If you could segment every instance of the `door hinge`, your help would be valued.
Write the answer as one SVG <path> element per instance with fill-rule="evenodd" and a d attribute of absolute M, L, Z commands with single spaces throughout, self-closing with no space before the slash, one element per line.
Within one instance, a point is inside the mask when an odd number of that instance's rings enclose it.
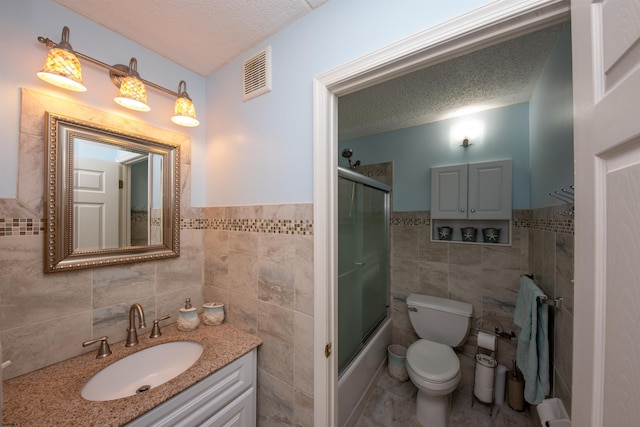
<path fill-rule="evenodd" d="M 332 353 L 332 345 L 333 344 L 329 343 L 325 346 L 325 357 L 328 358 L 329 358 Z"/>
<path fill-rule="evenodd" d="M 124 185 L 123 180 L 119 180 L 118 185 L 119 183 L 119 189 L 123 189 L 124 187 Z"/>

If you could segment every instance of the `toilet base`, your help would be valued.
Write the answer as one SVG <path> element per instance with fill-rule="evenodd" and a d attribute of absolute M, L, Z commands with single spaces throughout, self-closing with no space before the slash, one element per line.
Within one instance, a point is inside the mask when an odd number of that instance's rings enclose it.
<path fill-rule="evenodd" d="M 429 396 L 420 390 L 418 389 L 416 405 L 416 420 L 424 427 L 448 427 L 451 403 L 451 394 L 440 395 L 436 396 Z"/>

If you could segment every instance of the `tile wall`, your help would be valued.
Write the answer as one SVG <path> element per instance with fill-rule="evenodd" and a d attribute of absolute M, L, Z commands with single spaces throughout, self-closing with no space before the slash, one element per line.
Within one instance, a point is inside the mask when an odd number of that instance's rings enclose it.
<path fill-rule="evenodd" d="M 415 292 L 465 301 L 473 305 L 472 332 L 480 330 L 492 333 L 497 325 L 507 332 L 519 332 L 519 328 L 512 323 L 521 274 L 534 274 L 536 283 L 551 297 L 563 297 L 564 308 L 549 310 L 551 327 L 554 333 L 550 348 L 553 355 L 552 396 L 560 397 L 570 413 L 571 405 L 573 314 L 574 228 L 572 204 L 546 208 L 513 211 L 512 232 L 512 246 L 464 244 L 430 241 L 430 212 L 391 212 L 391 276 L 392 342 L 408 346 L 417 339 L 409 319 L 405 299 L 408 294 Z M 393 186 L 393 163 L 374 164 L 357 167 L 359 172 Z M 463 372 L 463 383 L 473 382 L 473 358 L 477 350 L 475 337 L 473 332 L 459 353 L 465 359 L 467 372 Z M 516 350 L 516 341 L 499 339 L 496 356 L 499 362 L 511 369 Z"/>
<path fill-rule="evenodd" d="M 405 298 L 409 293 L 420 293 L 463 301 L 473 305 L 472 331 L 465 347 L 464 356 L 474 357 L 476 350 L 476 340 L 473 332 L 480 330 L 492 333 L 497 326 L 508 332 L 517 330 L 513 322 L 513 313 L 519 287 L 520 274 L 532 272 L 529 263 L 529 229 L 523 226 L 523 218 L 527 215 L 527 211 L 514 211 L 511 246 L 502 246 L 487 244 L 471 244 L 431 241 L 429 212 L 394 212 L 392 217 L 391 241 L 392 336 L 395 343 L 408 345 L 417 340 L 409 319 Z M 499 339 L 496 356 L 499 362 L 509 367 L 515 355 L 515 341 Z M 463 379 L 472 379 L 466 374 Z"/>
<path fill-rule="evenodd" d="M 566 210 L 566 206 L 533 210 L 513 211 L 512 246 L 476 245 L 431 241 L 429 212 L 393 212 L 391 226 L 391 248 L 392 342 L 408 346 L 417 339 L 410 322 L 404 297 L 413 292 L 451 298 L 472 304 L 474 311 L 472 328 L 492 332 L 498 325 L 508 332 L 520 329 L 512 323 L 521 274 L 533 273 L 537 284 L 550 296 L 562 296 L 565 300 L 563 310 L 550 310 L 554 333 L 552 348 L 554 364 L 552 396 L 561 397 L 569 411 L 571 402 L 573 311 L 573 222 L 571 217 L 557 215 Z M 516 342 L 499 338 L 496 357 L 500 363 L 510 368 L 515 357 Z M 460 353 L 460 357 L 472 359 L 476 353 L 476 339 L 472 333 Z M 463 366 L 471 367 L 462 376 L 465 383 L 473 381 L 473 360 L 468 360 Z"/>
<path fill-rule="evenodd" d="M 204 231 L 204 299 L 224 302 L 229 322 L 237 327 L 260 337 L 263 342 L 258 351 L 258 424 L 265 427 L 286 425 L 313 426 L 313 263 L 312 205 L 271 205 L 228 208 L 205 208 L 206 219 L 219 225 Z"/>
<path fill-rule="evenodd" d="M 57 99 L 23 90 L 18 199 L 0 199 L 0 273 L 0 338 L 3 359 L 14 362 L 2 374 L 7 379 L 85 352 L 82 341 L 107 334 L 112 342 L 124 339 L 130 304 L 140 302 L 149 320 L 170 312 L 174 317 L 185 298 L 190 297 L 196 306 L 212 300 L 225 302 L 228 321 L 239 328 L 255 334 L 263 340 L 258 359 L 258 414 L 260 426 L 313 425 L 313 254 L 312 205 L 274 205 L 216 208 L 191 208 L 186 201 L 190 200 L 190 159 L 187 141 L 181 160 L 181 257 L 174 259 L 43 275 L 42 242 L 43 111 Z M 554 395 L 561 397 L 570 410 L 573 307 L 573 221 L 557 215 L 557 209 L 514 211 L 513 246 L 471 245 L 430 241 L 428 212 L 401 212 L 391 215 L 391 275 L 393 342 L 408 345 L 416 339 L 403 300 L 412 291 L 464 300 L 474 305 L 474 327 L 490 331 L 500 324 L 506 331 L 515 330 L 512 321 L 520 274 L 534 272 L 537 282 L 551 295 L 564 297 L 565 308 L 555 313 Z M 515 343 L 499 341 L 498 360 L 508 366 L 515 353 Z M 389 183 L 393 165 L 387 164 L 371 168 L 367 174 Z M 84 111 L 95 119 L 97 113 L 80 106 L 65 106 L 68 115 L 79 117 Z M 461 354 L 467 358 L 476 353 L 473 336 Z"/>
<path fill-rule="evenodd" d="M 550 320 L 553 324 L 554 335 L 553 344 L 553 375 L 552 380 L 553 396 L 561 398 L 566 409 L 571 413 L 573 339 L 574 251 L 573 216 L 559 215 L 570 210 L 567 206 L 553 207 L 532 210 L 532 218 L 530 226 L 531 233 L 532 267 L 538 284 L 550 297 L 563 297 L 563 305 L 562 309 L 549 310 Z"/>
<path fill-rule="evenodd" d="M 128 320 L 128 307 L 138 301 L 144 308 L 148 322 L 169 312 L 173 322 L 185 298 L 190 297 L 197 308 L 206 300 L 225 302 L 228 323 L 262 338 L 263 343 L 258 349 L 258 417 L 261 426 L 295 425 L 313 426 L 313 263 L 312 204 L 299 205 L 274 205 L 231 208 L 205 208 L 200 210 L 201 218 L 181 219 L 181 257 L 173 259 L 44 275 L 42 271 L 42 235 L 7 235 L 0 238 L 0 269 L 3 279 L 0 289 L 1 341 L 4 347 L 3 358 L 14 361 L 4 372 L 4 380 L 86 352 L 80 343 L 93 337 L 108 335 L 112 343 L 125 339 Z"/>
<path fill-rule="evenodd" d="M 137 122 L 117 120 L 111 115 L 24 89 L 22 96 L 18 199 L 0 199 L 0 339 L 3 359 L 14 362 L 3 372 L 3 380 L 23 374 L 94 349 L 82 348 L 83 341 L 104 335 L 113 343 L 125 339 L 130 304 L 137 302 L 143 306 L 148 323 L 165 314 L 172 314 L 172 323 L 187 296 L 197 308 L 205 301 L 216 300 L 226 303 L 227 321 L 262 338 L 258 366 L 258 416 L 260 426 L 292 425 L 309 426 L 313 424 L 313 267 L 312 204 L 214 208 L 194 208 L 190 206 L 190 151 L 188 137 L 170 133 L 158 135 L 156 129 Z M 178 139 L 181 144 L 181 257 L 172 259 L 49 274 L 43 274 L 43 168 L 44 110 L 63 111 L 69 116 L 93 121 L 114 128 L 137 128 L 141 133 L 163 139 Z"/>
<path fill-rule="evenodd" d="M 188 137 L 109 114 L 40 93 L 24 89 L 21 95 L 21 111 L 17 199 L 0 199 L 0 275 L 0 338 L 3 350 L 2 358 L 13 362 L 3 373 L 4 380 L 94 349 L 81 347 L 83 341 L 106 335 L 112 343 L 125 339 L 129 306 L 136 302 L 141 304 L 149 321 L 169 312 L 175 320 L 179 306 L 189 296 L 197 305 L 202 303 L 202 230 L 181 230 L 181 257 L 159 262 L 152 262 L 48 274 L 43 274 L 43 195 L 45 131 L 45 110 L 83 120 L 90 120 L 99 125 L 149 135 L 181 145 L 181 209 L 185 217 L 199 214 L 188 205 L 190 198 L 190 141 Z"/>

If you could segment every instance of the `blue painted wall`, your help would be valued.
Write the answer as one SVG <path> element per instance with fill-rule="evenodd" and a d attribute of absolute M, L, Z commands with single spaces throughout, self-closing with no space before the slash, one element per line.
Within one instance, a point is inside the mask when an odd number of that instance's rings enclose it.
<path fill-rule="evenodd" d="M 339 143 L 340 151 L 347 146 L 354 150 L 352 161 L 360 160 L 364 164 L 394 161 L 394 211 L 430 210 L 430 188 L 429 169 L 434 166 L 479 162 L 509 158 L 513 159 L 513 209 L 537 208 L 563 203 L 547 195 L 551 191 L 566 188 L 573 183 L 573 113 L 570 23 L 566 23 L 533 91 L 530 102 L 461 117 Z M 485 134 L 480 144 L 475 144 L 466 149 L 449 145 L 449 130 L 457 122 L 477 119 L 484 123 Z M 347 161 L 340 156 L 339 165 L 347 167 Z"/>
<path fill-rule="evenodd" d="M 394 161 L 394 181 L 393 204 L 395 211 L 419 211 L 430 210 L 430 167 L 508 159 L 513 159 L 513 205 L 515 209 L 526 209 L 530 207 L 529 138 L 529 107 L 527 102 L 506 107 L 489 110 L 483 112 L 357 139 L 339 142 L 339 153 L 347 146 L 353 149 L 352 161 L 360 160 L 364 164 Z M 477 120 L 484 124 L 484 136 L 467 148 L 460 147 L 460 141 L 450 142 L 450 131 L 452 126 L 471 120 Z M 347 166 L 347 161 L 341 156 L 338 163 L 342 166 Z"/>
<path fill-rule="evenodd" d="M 453 0 L 445 2 L 438 0 L 332 0 L 284 29 L 207 77 L 200 76 L 70 11 L 51 0 L 0 1 L 0 38 L 7 67 L 0 74 L 0 93 L 7 110 L 0 118 L 3 155 L 0 159 L 0 197 L 16 197 L 20 88 L 24 87 L 50 94 L 81 104 L 190 135 L 192 141 L 191 168 L 182 172 L 191 176 L 193 205 L 218 206 L 313 202 L 312 80 L 317 75 L 492 2 L 488 0 Z M 57 89 L 39 80 L 34 74 L 41 68 L 46 56 L 46 49 L 35 40 L 39 34 L 58 41 L 64 24 L 71 28 L 70 41 L 73 48 L 108 63 L 123 63 L 134 55 L 138 60 L 138 70 L 142 77 L 172 89 L 182 79 L 187 81 L 190 95 L 196 105 L 201 127 L 190 129 L 174 126 L 169 120 L 174 100 L 159 93 L 149 92 L 149 102 L 153 104 L 150 113 L 133 112 L 119 107 L 113 102 L 114 88 L 102 68 L 83 63 L 84 79 L 90 90 L 82 94 Z M 273 48 L 273 91 L 249 102 L 243 102 L 241 92 L 241 61 L 268 44 Z"/>
<path fill-rule="evenodd" d="M 571 43 L 570 23 L 566 23 L 543 71 L 530 100 L 531 156 L 531 189 L 532 209 L 564 203 L 549 196 L 549 192 L 565 188 L 574 183 L 573 118 Z"/>
<path fill-rule="evenodd" d="M 490 2 L 486 0 L 454 0 L 444 2 L 440 0 L 331 0 L 310 14 L 300 19 L 255 48 L 215 72 L 207 78 L 207 204 L 214 206 L 313 202 L 313 189 L 312 81 L 314 76 L 365 55 Z M 241 61 L 267 45 L 272 45 L 273 65 L 273 91 L 247 102 L 242 102 L 241 85 Z"/>

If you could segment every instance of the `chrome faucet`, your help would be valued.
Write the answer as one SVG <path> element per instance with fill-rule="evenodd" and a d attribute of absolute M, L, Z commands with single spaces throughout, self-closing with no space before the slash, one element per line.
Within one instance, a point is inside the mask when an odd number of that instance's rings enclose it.
<path fill-rule="evenodd" d="M 128 347 L 136 346 L 139 342 L 135 325 L 135 313 L 137 310 L 139 321 L 139 328 L 143 328 L 146 327 L 144 312 L 141 305 L 138 303 L 134 303 L 136 304 L 131 305 L 129 312 L 129 326 L 127 329 L 127 338 L 125 346 Z"/>

